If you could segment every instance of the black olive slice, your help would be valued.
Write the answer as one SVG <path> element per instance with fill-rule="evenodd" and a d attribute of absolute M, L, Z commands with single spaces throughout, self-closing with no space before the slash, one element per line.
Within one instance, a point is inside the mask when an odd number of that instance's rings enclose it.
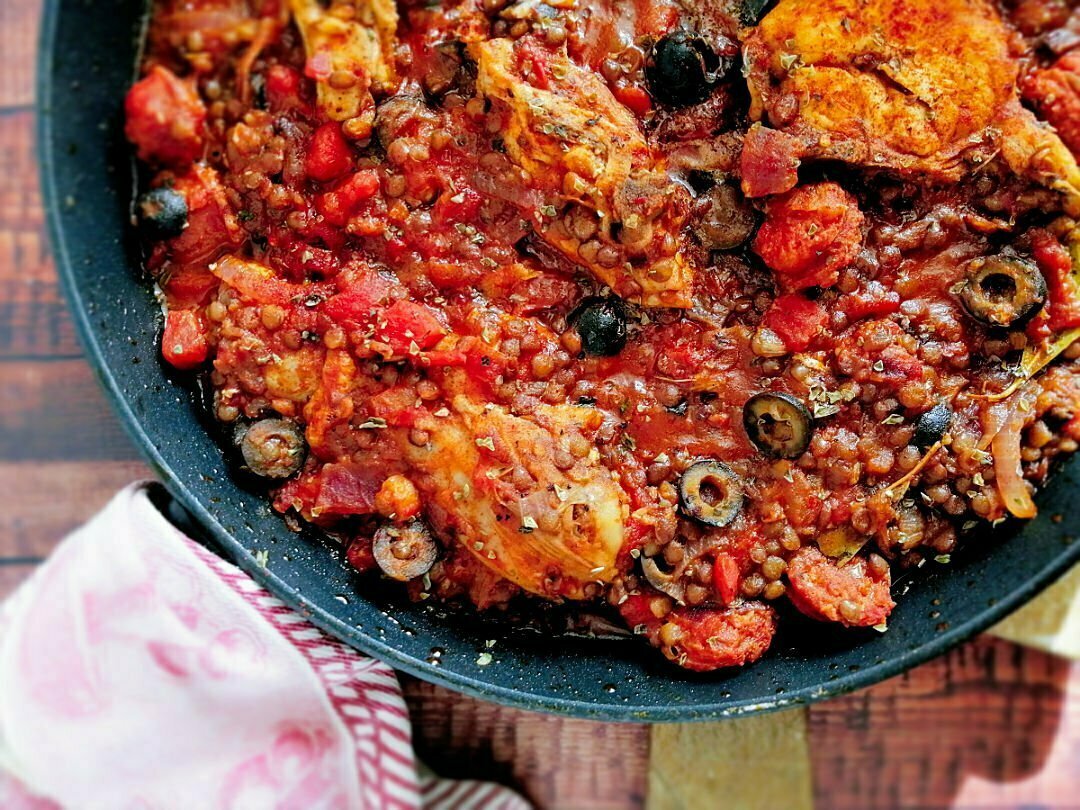
<path fill-rule="evenodd" d="M 619 299 L 591 297 L 584 300 L 570 319 L 581 338 L 582 348 L 586 354 L 598 356 L 610 356 L 618 354 L 625 346 L 627 339 L 627 317 L 625 307 Z"/>
<path fill-rule="evenodd" d="M 749 438 L 757 448 L 769 457 L 792 459 L 801 455 L 808 447 L 813 431 L 813 420 L 810 412 L 804 404 L 795 397 L 785 393 L 766 392 L 756 395 L 746 402 L 743 412 L 744 426 Z"/>
<path fill-rule="evenodd" d="M 943 439 L 950 426 L 953 414 L 949 406 L 943 403 L 939 403 L 919 416 L 915 424 L 915 429 L 910 443 L 923 450 L 927 449 Z"/>
<path fill-rule="evenodd" d="M 721 77 L 731 70 L 735 61 L 729 56 L 722 57 L 700 37 L 683 31 L 678 31 L 660 38 L 651 49 L 645 65 L 645 73 L 651 95 L 659 102 L 676 107 L 684 107 L 704 101 L 710 94 Z"/>
<path fill-rule="evenodd" d="M 687 515 L 704 524 L 722 528 L 732 522 L 739 513 L 743 500 L 743 489 L 735 473 L 724 463 L 714 460 L 703 460 L 693 464 L 682 475 L 679 487 L 680 502 Z"/>
<path fill-rule="evenodd" d="M 188 207 L 185 197 L 179 192 L 170 188 L 161 187 L 153 189 L 139 197 L 136 203 L 136 212 L 142 233 L 149 240 L 162 240 L 178 236 L 186 227 L 188 219 Z"/>
<path fill-rule="evenodd" d="M 281 418 L 265 418 L 254 423 L 236 437 L 238 442 L 245 466 L 254 474 L 265 478 L 282 479 L 290 477 L 302 468 L 306 456 L 307 446 L 303 431 L 295 421 Z"/>
<path fill-rule="evenodd" d="M 378 529 L 373 539 L 372 552 L 377 564 L 386 575 L 396 580 L 403 581 L 412 580 L 425 574 L 430 570 L 438 555 L 438 544 L 422 521 L 414 520 L 404 525 L 384 525 Z"/>
<path fill-rule="evenodd" d="M 1046 281 L 1035 264 L 1028 260 L 1008 255 L 996 255 L 972 260 L 968 266 L 968 278 L 959 293 L 960 300 L 971 316 L 980 322 L 993 327 L 1008 327 L 1019 324 L 1037 312 L 1046 301 L 1047 290 Z"/>

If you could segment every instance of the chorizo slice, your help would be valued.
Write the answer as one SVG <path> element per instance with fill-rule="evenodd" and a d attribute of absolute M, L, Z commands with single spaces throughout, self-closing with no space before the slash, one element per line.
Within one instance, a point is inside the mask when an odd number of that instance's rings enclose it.
<path fill-rule="evenodd" d="M 878 625 L 885 621 L 895 605 L 890 593 L 891 579 L 888 569 L 880 577 L 875 577 L 864 558 L 858 558 L 841 567 L 829 559 L 818 548 L 807 546 L 796 553 L 788 563 L 789 586 L 787 592 L 791 601 L 799 611 L 816 620 L 836 622 L 848 627 L 866 627 Z"/>
<path fill-rule="evenodd" d="M 677 608 L 668 615 L 657 636 L 658 645 L 665 656 L 686 669 L 702 672 L 744 665 L 758 660 L 770 646 L 777 624 L 776 612 L 769 606 L 760 602 L 743 602 L 724 608 Z"/>

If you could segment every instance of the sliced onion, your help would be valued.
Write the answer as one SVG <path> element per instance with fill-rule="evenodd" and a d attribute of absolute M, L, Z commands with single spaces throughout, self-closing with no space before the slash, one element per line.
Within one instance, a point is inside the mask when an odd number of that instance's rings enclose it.
<path fill-rule="evenodd" d="M 641 564 L 643 573 L 647 581 L 657 590 L 674 599 L 681 604 L 685 604 L 685 587 L 682 583 L 677 570 L 671 573 L 662 572 L 654 559 L 642 557 Z"/>
<path fill-rule="evenodd" d="M 993 438 L 992 449 L 997 487 L 1009 512 L 1016 517 L 1026 519 L 1035 517 L 1037 510 L 1022 474 L 1021 465 L 1021 433 L 1025 419 L 1024 413 L 1017 408 L 1011 415 L 1008 421 Z"/>

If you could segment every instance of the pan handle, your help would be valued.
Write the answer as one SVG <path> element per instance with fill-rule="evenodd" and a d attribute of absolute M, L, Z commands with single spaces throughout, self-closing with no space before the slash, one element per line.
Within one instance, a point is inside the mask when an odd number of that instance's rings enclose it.
<path fill-rule="evenodd" d="M 148 488 L 148 496 L 152 503 L 171 524 L 185 535 L 219 556 L 229 559 L 222 548 L 198 523 L 194 517 L 168 490 L 164 485 L 154 481 Z"/>

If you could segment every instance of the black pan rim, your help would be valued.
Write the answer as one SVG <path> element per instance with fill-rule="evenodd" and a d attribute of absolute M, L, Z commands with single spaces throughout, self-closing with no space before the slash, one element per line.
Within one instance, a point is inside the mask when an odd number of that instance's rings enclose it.
<path fill-rule="evenodd" d="M 520 709 L 545 712 L 582 719 L 635 723 L 707 721 L 774 711 L 804 705 L 858 690 L 902 673 L 940 655 L 1003 619 L 1060 577 L 1080 559 L 1080 542 L 1070 542 L 1033 576 L 965 622 L 950 627 L 904 653 L 814 686 L 807 686 L 767 700 L 734 700 L 683 706 L 595 704 L 587 701 L 553 697 L 499 685 L 495 668 L 489 681 L 446 670 L 405 653 L 346 623 L 306 599 L 273 574 L 259 565 L 250 551 L 237 541 L 215 518 L 172 469 L 150 439 L 120 387 L 108 363 L 86 310 L 69 248 L 55 174 L 51 103 L 53 96 L 52 75 L 55 36 L 61 11 L 61 0 L 46 0 L 40 30 L 35 83 L 36 148 L 40 183 L 52 253 L 80 343 L 111 406 L 143 456 L 171 493 L 245 573 L 326 633 L 410 675 L 470 696 Z"/>

